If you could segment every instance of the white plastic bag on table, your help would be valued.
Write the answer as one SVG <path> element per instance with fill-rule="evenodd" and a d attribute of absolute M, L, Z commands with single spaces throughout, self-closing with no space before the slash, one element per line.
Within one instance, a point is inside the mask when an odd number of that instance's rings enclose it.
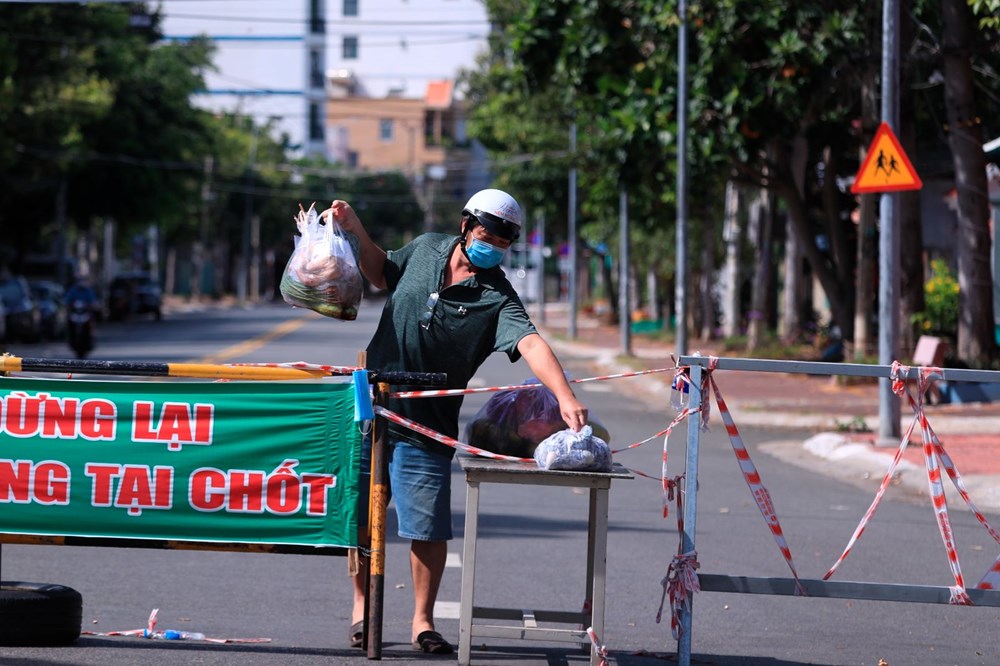
<path fill-rule="evenodd" d="M 300 236 L 295 238 L 295 248 L 285 268 L 280 285 L 280 290 L 285 301 L 291 305 L 308 308 L 326 316 L 343 320 L 355 320 L 362 295 L 362 278 L 356 259 L 357 250 L 349 237 L 330 215 L 323 217 L 316 213 L 314 203 L 307 212 L 301 208 L 295 219 Z"/>
<path fill-rule="evenodd" d="M 559 409 L 558 401 L 551 391 L 539 383 L 537 378 L 532 377 L 522 383 L 536 385 L 537 388 L 498 391 L 483 405 L 466 427 L 465 441 L 473 446 L 504 455 L 526 458 L 531 458 L 536 446 L 547 437 L 567 427 Z M 610 441 L 610 436 L 604 426 L 591 414 L 587 420 L 596 433 L 606 441 Z"/>
<path fill-rule="evenodd" d="M 538 445 L 534 452 L 534 458 L 540 469 L 549 470 L 610 472 L 612 468 L 612 456 L 609 445 L 600 438 L 594 435 L 591 426 L 584 426 L 578 433 L 568 428 L 549 436 Z"/>

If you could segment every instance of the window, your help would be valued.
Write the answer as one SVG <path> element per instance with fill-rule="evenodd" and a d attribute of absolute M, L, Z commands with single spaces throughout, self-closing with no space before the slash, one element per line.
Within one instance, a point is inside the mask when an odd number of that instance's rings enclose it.
<path fill-rule="evenodd" d="M 343 16 L 358 16 L 358 0 L 343 0 Z"/>
<path fill-rule="evenodd" d="M 310 30 L 312 34 L 325 34 L 325 21 L 323 16 L 321 0 L 310 0 Z"/>
<path fill-rule="evenodd" d="M 436 146 L 439 144 L 437 135 L 436 134 L 436 120 L 437 112 L 432 110 L 425 110 L 424 127 L 425 142 L 427 146 Z"/>
<path fill-rule="evenodd" d="M 325 86 L 321 53 L 315 49 L 310 52 L 310 87 L 317 89 L 321 89 Z"/>
<path fill-rule="evenodd" d="M 342 57 L 346 60 L 358 59 L 358 36 L 349 36 L 345 35 L 343 38 L 342 47 Z"/>
<path fill-rule="evenodd" d="M 347 163 L 349 167 L 354 168 L 358 167 L 358 151 L 348 151 L 347 156 Z"/>
<path fill-rule="evenodd" d="M 309 104 L 309 136 L 310 140 L 322 140 L 324 136 L 320 105 L 319 103 L 314 102 Z"/>
<path fill-rule="evenodd" d="M 392 119 L 381 119 L 379 122 L 379 137 L 384 142 L 391 142 L 394 137 L 394 125 Z"/>

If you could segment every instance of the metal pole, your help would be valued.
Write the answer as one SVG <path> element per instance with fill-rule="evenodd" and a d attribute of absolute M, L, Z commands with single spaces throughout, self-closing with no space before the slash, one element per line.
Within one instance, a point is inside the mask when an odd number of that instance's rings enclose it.
<path fill-rule="evenodd" d="M 538 299 L 539 323 L 545 326 L 546 320 L 545 307 L 546 303 L 545 292 L 545 232 L 545 219 L 544 212 L 540 212 L 537 218 L 537 233 L 539 246 L 537 272 L 538 270 Z"/>
<path fill-rule="evenodd" d="M 880 200 L 879 273 L 879 365 L 891 365 L 899 356 L 898 342 L 899 332 L 899 283 L 898 208 L 895 204 L 897 195 L 893 193 L 883 193 Z M 899 47 L 898 36 L 898 0 L 883 0 L 882 79 L 882 91 L 881 110 L 882 118 L 894 132 L 898 132 L 899 111 L 898 100 Z M 881 378 L 879 382 L 879 444 L 889 446 L 897 444 L 900 433 L 900 403 L 892 391 L 890 378 Z"/>
<path fill-rule="evenodd" d="M 687 37 L 687 0 L 680 0 L 678 9 L 680 22 L 678 45 L 678 102 L 677 106 L 678 126 L 677 179 L 677 205 L 676 238 L 677 249 L 675 281 L 676 351 L 678 355 L 687 355 L 687 349 L 687 255 L 686 225 L 687 219 Z"/>
<path fill-rule="evenodd" d="M 701 425 L 700 414 L 694 413 L 688 418 L 688 426 L 685 473 L 683 484 L 684 526 L 681 538 L 681 554 L 695 552 L 695 535 L 697 511 L 698 468 Z M 681 631 L 678 641 L 678 666 L 691 666 L 691 637 L 693 614 L 693 593 L 689 592 L 686 608 L 682 610 L 680 619 Z M 696 410 L 710 397 L 701 393 L 702 378 L 704 370 L 700 365 L 690 365 L 689 409 Z"/>
<path fill-rule="evenodd" d="M 570 339 L 575 339 L 577 335 L 577 316 L 578 302 L 577 283 L 578 279 L 577 250 L 578 240 L 577 236 L 576 201 L 577 197 L 576 170 L 575 162 L 576 156 L 576 134 L 577 130 L 575 122 L 570 125 L 569 143 L 571 162 L 569 173 L 568 220 L 569 275 L 568 302 L 568 312 L 569 316 L 567 334 Z"/>
<path fill-rule="evenodd" d="M 367 657 L 371 660 L 380 660 L 382 653 L 382 638 L 386 528 L 385 522 L 388 501 L 386 443 L 387 422 L 384 417 L 377 417 L 373 424 L 374 430 L 371 463 L 371 487 L 370 510 L 371 520 L 369 572 L 369 603 Z M 389 384 L 381 383 L 376 385 L 375 400 L 376 404 L 385 407 L 388 403 Z"/>
<path fill-rule="evenodd" d="M 620 211 L 620 237 L 619 260 L 619 322 L 621 346 L 621 354 L 625 356 L 632 356 L 631 341 L 629 291 L 629 230 L 628 207 L 628 195 L 625 183 L 623 181 L 620 185 L 620 195 L 619 199 Z"/>
<path fill-rule="evenodd" d="M 241 253 L 237 283 L 237 302 L 240 307 L 247 305 L 247 291 L 249 279 L 250 250 L 251 246 L 251 229 L 253 210 L 252 175 L 256 158 L 259 127 L 254 123 L 250 150 L 245 175 L 245 198 L 244 217 L 241 238 Z"/>

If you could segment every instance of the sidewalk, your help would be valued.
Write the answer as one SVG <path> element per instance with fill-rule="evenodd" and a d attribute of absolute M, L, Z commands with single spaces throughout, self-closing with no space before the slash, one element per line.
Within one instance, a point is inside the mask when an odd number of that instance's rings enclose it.
<path fill-rule="evenodd" d="M 750 443 L 788 462 L 852 482 L 878 483 L 887 470 L 899 445 L 877 446 L 879 399 L 878 382 L 861 380 L 845 385 L 829 377 L 767 372 L 719 371 L 714 378 L 738 426 L 754 426 L 776 430 L 774 440 L 781 439 L 780 430 L 814 432 L 813 436 L 790 447 L 787 442 Z M 977 506 L 984 511 L 1000 513 L 1000 403 L 964 403 L 924 406 L 928 422 L 941 439 Z M 529 312 L 558 356 L 589 360 L 596 375 L 613 374 L 635 370 L 672 368 L 671 347 L 642 335 L 631 335 L 633 357 L 621 357 L 621 334 L 617 326 L 608 325 L 579 313 L 576 340 L 567 339 L 568 315 L 566 303 L 547 304 L 543 324 L 536 305 L 529 305 Z M 928 488 L 919 428 L 915 430 L 892 482 L 926 498 Z M 621 389 L 659 409 L 668 405 L 672 372 L 666 372 L 618 380 Z M 724 356 L 717 341 L 689 340 L 689 353 L 699 352 L 704 356 Z M 904 434 L 912 419 L 912 410 L 904 404 L 901 411 L 901 430 Z M 945 480 L 949 502 L 962 502 L 951 483 Z M 713 397 L 713 420 L 719 419 Z"/>

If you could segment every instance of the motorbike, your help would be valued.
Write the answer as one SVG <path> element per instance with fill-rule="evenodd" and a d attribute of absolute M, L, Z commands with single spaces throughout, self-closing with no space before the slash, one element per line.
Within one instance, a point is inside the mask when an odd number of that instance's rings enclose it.
<path fill-rule="evenodd" d="M 81 300 L 74 300 L 71 305 L 67 318 L 67 329 L 69 345 L 79 359 L 84 359 L 94 347 L 93 320 L 94 316 L 92 307 L 87 303 Z"/>

